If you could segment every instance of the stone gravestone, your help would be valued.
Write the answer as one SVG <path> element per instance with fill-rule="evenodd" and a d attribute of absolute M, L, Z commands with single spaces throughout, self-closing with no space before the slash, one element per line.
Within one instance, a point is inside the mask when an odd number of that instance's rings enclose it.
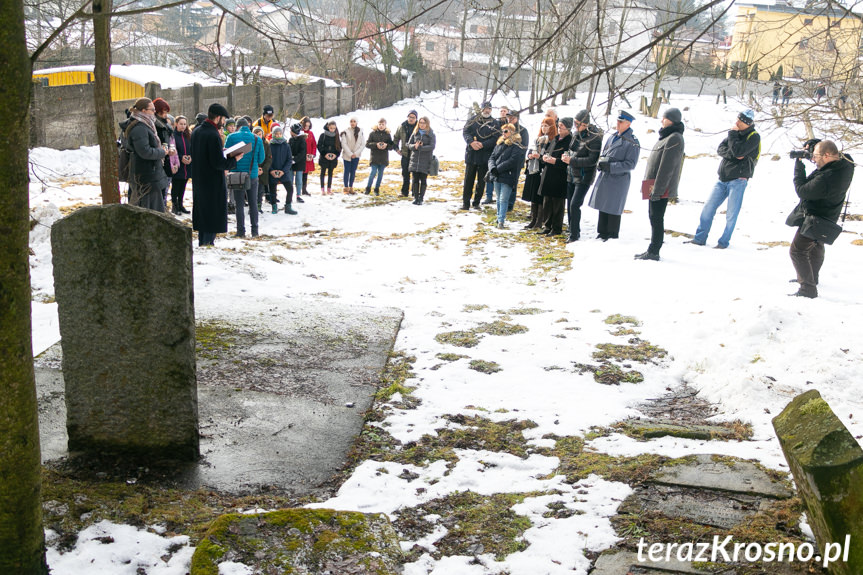
<path fill-rule="evenodd" d="M 816 538 L 819 553 L 824 552 L 828 543 L 837 555 L 827 569 L 833 575 L 860 575 L 863 571 L 863 450 L 816 390 L 811 390 L 794 398 L 779 415 L 773 419 L 773 425 L 800 494 L 806 506 L 808 519 Z"/>
<path fill-rule="evenodd" d="M 111 452 L 143 457 L 191 460 L 199 456 L 191 230 L 165 215 L 137 207 L 117 204 L 82 208 L 54 224 L 51 233 L 56 302 L 58 306 L 67 411 L 68 447 L 70 451 Z"/>

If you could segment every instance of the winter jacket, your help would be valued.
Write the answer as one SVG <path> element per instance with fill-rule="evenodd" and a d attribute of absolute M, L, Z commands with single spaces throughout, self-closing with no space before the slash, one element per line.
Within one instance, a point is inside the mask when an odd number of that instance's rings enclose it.
<path fill-rule="evenodd" d="M 307 151 L 306 142 L 307 135 L 302 132 L 298 135 L 292 135 L 289 141 L 292 157 L 292 172 L 304 172 L 306 164 L 306 155 Z"/>
<path fill-rule="evenodd" d="M 483 165 L 488 163 L 490 156 L 496 145 L 500 132 L 497 127 L 497 122 L 491 117 L 485 118 L 480 114 L 470 119 L 464 126 L 462 134 L 467 145 L 465 153 L 465 164 Z M 479 150 L 475 150 L 469 145 L 474 142 L 479 142 L 483 145 Z"/>
<path fill-rule="evenodd" d="M 260 177 L 260 185 L 269 186 L 269 173 L 272 163 L 272 155 L 270 143 L 266 138 L 262 139 L 264 150 L 264 160 L 259 166 L 262 171 Z M 259 192 L 259 198 L 261 197 Z"/>
<path fill-rule="evenodd" d="M 153 120 L 155 125 L 158 138 L 161 144 L 170 144 L 172 140 L 173 130 L 168 125 L 166 120 L 164 120 L 158 116 L 154 116 Z M 163 168 L 168 179 L 172 179 L 173 175 L 168 154 L 163 160 Z"/>
<path fill-rule="evenodd" d="M 270 121 L 266 121 L 263 116 L 254 121 L 252 127 L 261 127 L 264 133 L 265 138 L 270 139 L 272 129 L 275 119 L 271 119 Z"/>
<path fill-rule="evenodd" d="M 316 140 L 311 130 L 303 130 L 307 137 L 306 140 L 307 153 L 305 171 L 307 173 L 313 173 L 315 170 L 314 158 L 317 153 L 317 149 Z"/>
<path fill-rule="evenodd" d="M 168 177 L 163 168 L 163 160 L 167 156 L 157 136 L 145 124 L 132 120 L 127 120 L 119 125 L 126 133 L 126 149 L 130 152 L 129 177 L 130 186 L 152 186 L 160 192 L 168 186 Z M 131 129 L 126 129 L 135 122 Z"/>
<path fill-rule="evenodd" d="M 187 155 L 191 156 L 191 135 L 187 132 L 179 132 L 175 130 L 172 135 L 173 142 L 176 148 L 178 157 L 182 160 L 183 156 Z M 191 176 L 191 166 L 180 161 L 180 165 L 177 172 L 172 175 L 172 179 L 189 179 Z"/>
<path fill-rule="evenodd" d="M 193 230 L 213 233 L 225 233 L 227 229 L 227 196 L 225 180 L 225 171 L 235 167 L 236 159 L 224 157 L 221 133 L 208 119 L 193 131 L 191 140 L 192 160 L 193 208 Z"/>
<path fill-rule="evenodd" d="M 387 165 L 389 162 L 389 151 L 395 148 L 392 137 L 388 129 L 382 130 L 376 128 L 371 131 L 365 146 L 371 150 L 370 159 L 370 164 L 375 165 Z M 385 149 L 378 149 L 378 143 L 386 143 Z"/>
<path fill-rule="evenodd" d="M 352 155 L 360 159 L 365 145 L 365 138 L 364 134 L 360 128 L 353 129 L 349 128 L 340 133 L 340 140 L 342 148 L 342 158 L 347 161 L 352 160 Z"/>
<path fill-rule="evenodd" d="M 270 147 L 272 155 L 272 163 L 270 167 L 270 172 L 277 170 L 283 172 L 283 176 L 276 178 L 270 174 L 270 186 L 274 188 L 277 182 L 287 183 L 291 181 L 291 173 L 293 160 L 291 147 L 288 141 L 283 139 L 279 140 L 274 139 L 270 141 Z"/>
<path fill-rule="evenodd" d="M 683 137 L 684 125 L 679 122 L 663 128 L 659 131 L 659 140 L 648 158 L 645 172 L 644 180 L 655 180 L 653 191 L 649 200 L 654 201 L 661 199 L 666 192 L 669 199 L 677 198 L 678 194 L 678 186 L 684 155 L 684 141 Z"/>
<path fill-rule="evenodd" d="M 530 140 L 529 134 L 526 128 L 517 124 L 515 124 L 520 140 L 520 144 L 524 149 L 524 154 L 522 157 L 522 161 L 519 165 L 518 170 L 516 176 L 516 182 L 517 182 L 521 174 L 522 169 L 525 167 L 525 158 L 527 151 L 527 147 Z"/>
<path fill-rule="evenodd" d="M 265 158 L 264 146 L 260 137 L 256 136 L 250 131 L 248 127 L 243 127 L 238 131 L 233 133 L 226 139 L 225 144 L 226 148 L 230 147 L 241 142 L 247 143 L 251 143 L 253 146 L 252 150 L 244 154 L 242 158 L 237 163 L 236 167 L 230 171 L 237 172 L 249 172 L 251 168 L 251 179 L 258 179 L 258 168 Z"/>
<path fill-rule="evenodd" d="M 526 153 L 526 149 L 521 143 L 521 135 L 515 134 L 508 138 L 500 137 L 493 151 L 488 163 L 489 172 L 496 169 L 495 176 L 497 181 L 515 188 L 517 184 L 520 171 Z"/>
<path fill-rule="evenodd" d="M 319 165 L 323 168 L 335 168 L 338 164 L 338 157 L 341 153 L 341 145 L 338 134 L 325 130 L 318 139 L 317 143 L 317 147 L 319 154 Z M 326 159 L 326 155 L 330 153 L 334 154 L 335 158 L 331 160 Z"/>
<path fill-rule="evenodd" d="M 589 185 L 593 183 L 596 172 L 596 167 L 600 154 L 602 146 L 603 131 L 595 125 L 590 124 L 585 130 L 574 132 L 570 148 L 570 160 L 567 178 L 568 182 Z"/>
<path fill-rule="evenodd" d="M 402 155 L 410 155 L 411 150 L 408 146 L 408 142 L 416 126 L 416 124 L 411 125 L 406 119 L 398 128 L 393 138 L 394 144 L 394 149 L 399 149 Z"/>
<path fill-rule="evenodd" d="M 409 166 L 409 171 L 428 174 L 430 170 L 432 159 L 434 149 L 436 145 L 436 136 L 432 130 L 428 129 L 422 136 L 417 129 L 410 137 L 408 143 L 412 150 Z M 422 145 L 417 150 L 414 146 L 420 141 Z"/>
<path fill-rule="evenodd" d="M 602 212 L 613 215 L 622 215 L 630 185 L 631 173 L 638 161 L 640 150 L 640 145 L 630 126 L 623 134 L 614 133 L 607 141 L 601 155 L 609 160 L 609 171 L 601 172 L 597 178 L 589 202 L 589 206 Z"/>
<path fill-rule="evenodd" d="M 740 178 L 751 178 L 760 155 L 760 136 L 752 126 L 743 131 L 729 130 L 728 135 L 719 145 L 717 152 L 722 159 L 718 169 L 719 181 L 728 182 Z"/>
<path fill-rule="evenodd" d="M 567 164 L 563 162 L 561 158 L 564 152 L 568 150 L 571 144 L 572 133 L 562 138 L 558 135 L 553 141 L 553 144 L 549 147 L 546 153 L 557 160 L 553 163 L 545 163 L 540 156 L 539 160 L 542 171 L 538 194 L 544 197 L 559 198 L 566 198 L 567 194 L 567 174 L 568 168 Z"/>
<path fill-rule="evenodd" d="M 795 164 L 794 177 L 794 186 L 800 200 L 797 210 L 802 209 L 803 213 L 816 215 L 832 221 L 837 221 L 841 213 L 847 191 L 853 178 L 854 166 L 853 160 L 846 154 L 839 159 L 829 163 L 814 171 L 807 177 L 803 161 L 797 160 Z"/>

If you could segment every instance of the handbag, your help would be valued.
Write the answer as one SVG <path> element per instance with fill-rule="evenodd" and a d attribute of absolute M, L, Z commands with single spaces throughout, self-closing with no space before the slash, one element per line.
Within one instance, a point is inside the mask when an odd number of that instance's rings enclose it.
<path fill-rule="evenodd" d="M 242 191 L 249 191 L 251 188 L 251 174 L 257 141 L 257 137 L 256 136 L 252 149 L 252 156 L 249 163 L 249 172 L 228 172 L 226 182 L 227 188 L 231 190 Z"/>
<path fill-rule="evenodd" d="M 842 231 L 842 227 L 836 223 L 828 219 L 812 214 L 807 214 L 804 218 L 799 230 L 800 234 L 807 238 L 821 242 L 828 245 L 832 244 Z"/>
<path fill-rule="evenodd" d="M 806 216 L 800 204 L 799 203 L 789 215 L 786 220 L 786 225 L 792 227 L 799 227 L 803 223 Z"/>
<path fill-rule="evenodd" d="M 439 161 L 434 154 L 431 159 L 429 171 L 428 175 L 433 176 L 437 176 L 439 172 Z"/>

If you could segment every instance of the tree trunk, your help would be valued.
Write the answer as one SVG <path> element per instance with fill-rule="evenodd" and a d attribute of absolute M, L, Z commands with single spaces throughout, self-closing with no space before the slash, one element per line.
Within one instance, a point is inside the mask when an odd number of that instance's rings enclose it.
<path fill-rule="evenodd" d="M 110 89 L 111 48 L 110 41 L 110 14 L 112 10 L 112 0 L 94 0 L 92 5 L 93 15 L 95 52 L 94 73 L 94 105 L 96 113 L 96 124 L 97 138 L 100 149 L 100 183 L 103 204 L 120 203 L 117 156 L 118 152 L 115 136 L 113 108 Z"/>
<path fill-rule="evenodd" d="M 9 124 L 0 143 L 0 221 L 0 317 L 0 460 L 0 573 L 23 575 L 47 574 L 42 522 L 39 432 L 31 337 L 29 256 L 29 222 L 28 165 L 29 107 L 31 96 L 31 65 L 26 48 L 23 1 L 8 0 L 0 3 L 0 45 L 4 57 L 0 61 L 0 112 Z"/>
<path fill-rule="evenodd" d="M 541 4 L 540 0 L 536 0 L 536 20 L 534 34 L 534 39 L 533 48 L 534 52 L 532 64 L 530 87 L 530 94 L 529 109 L 530 113 L 536 113 L 538 70 L 538 65 L 539 57 L 535 52 L 538 48 L 540 41 L 540 35 L 542 27 L 541 20 Z"/>
<path fill-rule="evenodd" d="M 454 109 L 459 107 L 459 96 L 461 80 L 463 76 L 463 68 L 466 32 L 468 9 L 468 2 L 464 0 L 464 9 L 461 30 L 460 48 L 459 57 L 459 66 L 454 93 L 453 107 Z"/>

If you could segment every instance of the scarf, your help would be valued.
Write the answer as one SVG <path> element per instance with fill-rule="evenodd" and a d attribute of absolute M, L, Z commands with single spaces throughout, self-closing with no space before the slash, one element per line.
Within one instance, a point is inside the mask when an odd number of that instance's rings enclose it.
<path fill-rule="evenodd" d="M 153 133 L 158 138 L 158 133 L 157 133 L 154 121 L 153 116 L 137 110 L 132 110 L 131 115 L 132 118 L 146 125 Z"/>
<path fill-rule="evenodd" d="M 277 144 L 285 143 L 287 140 L 284 138 L 284 134 L 280 137 L 276 137 L 274 134 L 271 139 L 271 143 L 279 143 Z"/>
<path fill-rule="evenodd" d="M 658 132 L 659 138 L 661 140 L 674 133 L 683 133 L 685 128 L 683 122 L 678 122 L 670 125 L 666 127 L 661 128 Z"/>

